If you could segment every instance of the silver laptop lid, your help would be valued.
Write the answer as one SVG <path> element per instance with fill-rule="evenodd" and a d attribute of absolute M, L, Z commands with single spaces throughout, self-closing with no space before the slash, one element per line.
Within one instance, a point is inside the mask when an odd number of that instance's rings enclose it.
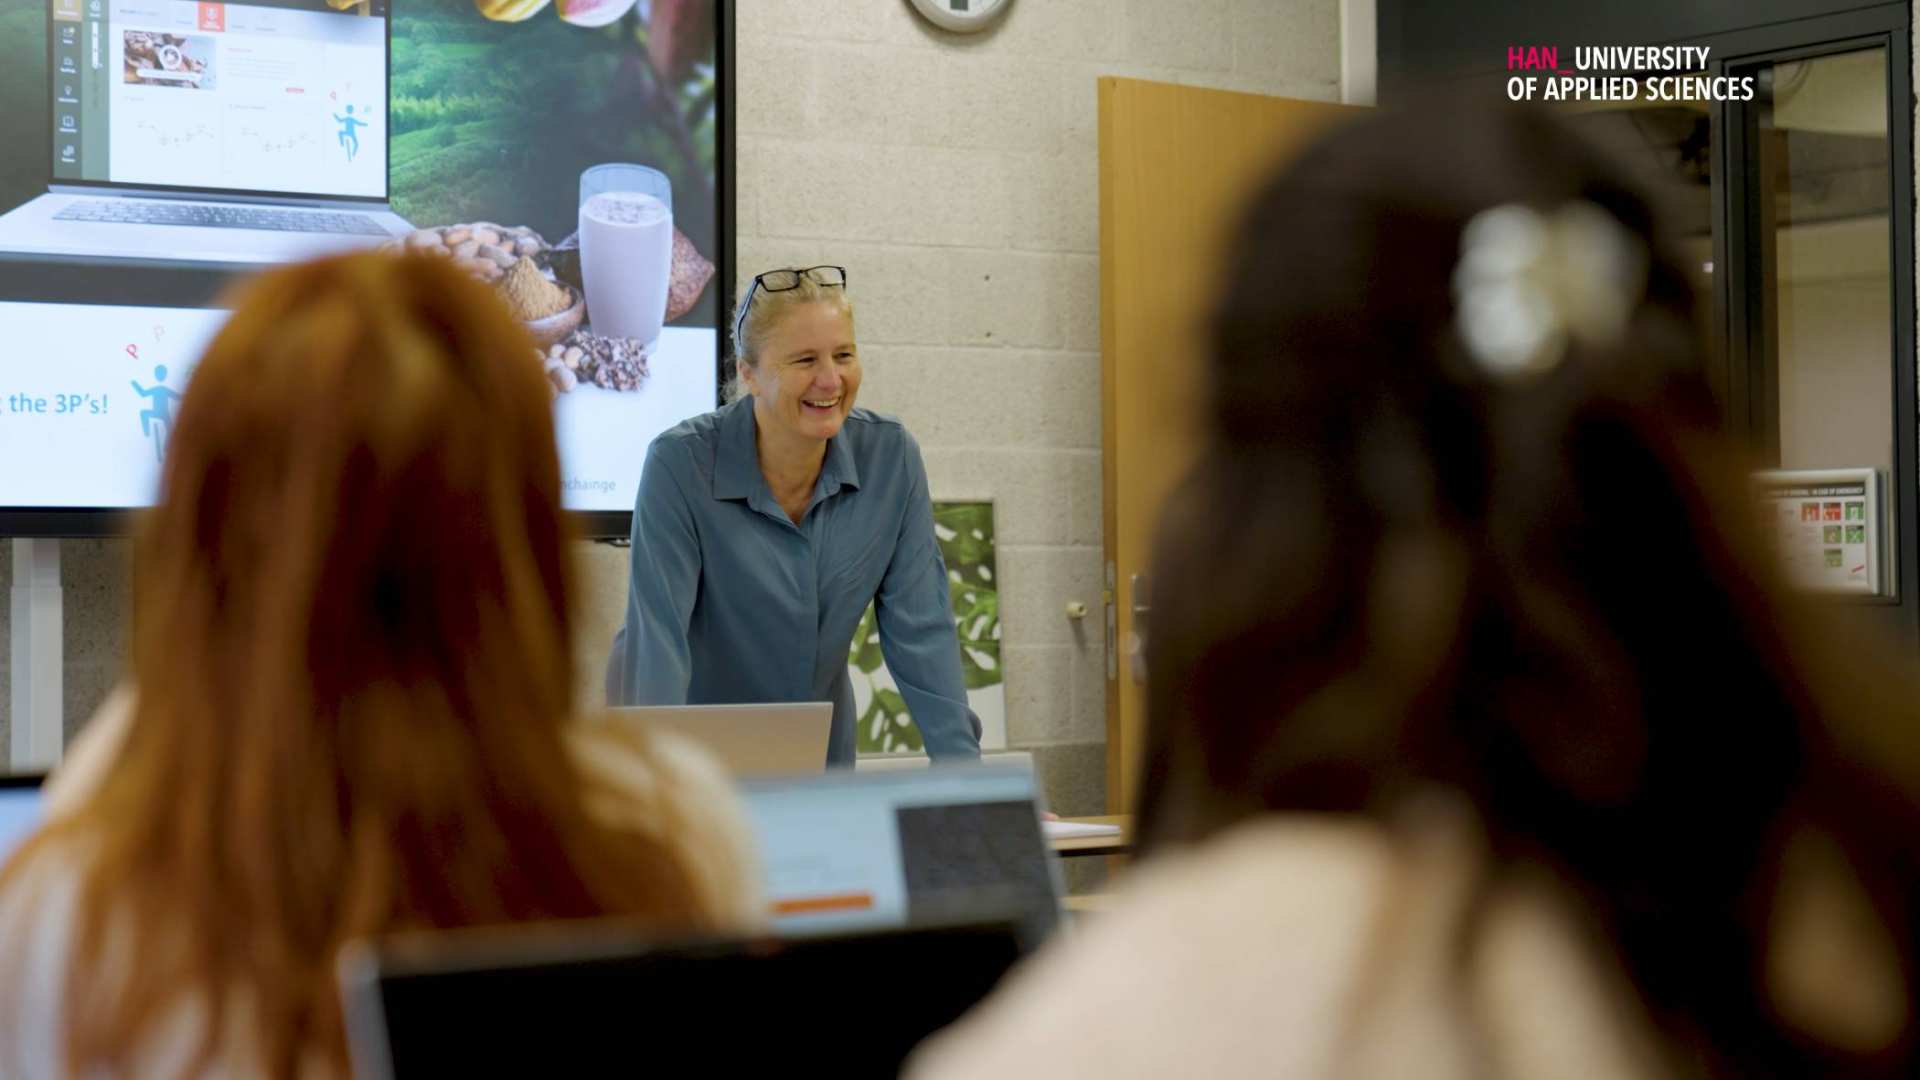
<path fill-rule="evenodd" d="M 325 0 L 261 0 L 255 3 L 201 3 L 194 0 L 44 0 L 48 5 L 52 185 L 60 189 L 211 195 L 255 201 L 386 203 L 389 192 L 388 143 L 390 0 L 366 0 L 339 11 Z"/>
<path fill-rule="evenodd" d="M 615 722 L 636 724 L 652 732 L 670 734 L 698 743 L 710 752 L 736 777 L 765 776 L 819 772 L 825 769 L 834 708 L 831 702 L 617 707 L 607 710 Z"/>

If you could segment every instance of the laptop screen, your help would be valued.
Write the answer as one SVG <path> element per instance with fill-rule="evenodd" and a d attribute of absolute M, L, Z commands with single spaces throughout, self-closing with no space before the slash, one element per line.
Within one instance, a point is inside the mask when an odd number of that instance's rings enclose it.
<path fill-rule="evenodd" d="M 740 784 L 760 842 L 776 929 L 790 933 L 896 926 L 982 917 L 1015 916 L 1036 936 L 1049 932 L 1058 920 L 1058 870 L 1041 834 L 1032 775 L 1024 769 L 973 766 L 744 781 Z"/>
<path fill-rule="evenodd" d="M 371 1078 L 612 1075 L 778 1076 L 820 1070 L 836 1078 L 895 1077 L 916 1043 L 954 1021 L 984 997 L 1027 950 L 1028 943 L 1016 926 L 989 923 L 808 937 L 804 939 L 692 943 L 544 936 L 536 930 L 503 936 L 498 947 L 462 947 L 462 935 L 440 935 L 369 963 L 349 950 L 342 969 L 354 1076 Z M 700 1069 L 674 1068 L 671 1061 L 699 1061 Z"/>
<path fill-rule="evenodd" d="M 37 827 L 41 814 L 41 795 L 37 779 L 10 777 L 0 777 L 0 865 L 4 864 L 15 848 Z"/>
<path fill-rule="evenodd" d="M 248 4 L 170 0 L 44 0 L 49 6 L 53 181 L 232 192 L 384 200 L 388 195 L 388 0 L 351 0 L 340 10 L 328 0 L 261 0 Z"/>

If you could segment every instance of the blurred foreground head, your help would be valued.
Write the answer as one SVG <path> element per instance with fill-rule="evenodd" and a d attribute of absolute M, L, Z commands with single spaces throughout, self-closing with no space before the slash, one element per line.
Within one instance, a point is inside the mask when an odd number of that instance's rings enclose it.
<path fill-rule="evenodd" d="M 604 795 L 567 752 L 564 727 L 572 715 L 569 580 L 551 397 L 529 337 L 489 290 L 438 260 L 362 253 L 271 271 L 231 296 L 233 314 L 195 369 L 172 432 L 161 496 L 136 538 L 132 726 L 100 792 L 25 850 L 85 852 L 66 1037 L 76 1070 L 140 1062 L 135 1050 L 187 1003 L 207 1007 L 206 1046 L 256 1046 L 268 1070 L 291 1076 L 313 1052 L 345 1068 L 333 955 L 346 940 L 394 931 L 624 913 L 684 929 L 705 919 L 670 832 L 605 828 L 588 812 Z M 140 942 L 137 964 L 115 949 Z"/>
<path fill-rule="evenodd" d="M 1823 615 L 1783 601 L 1745 534 L 1744 459 L 1719 437 L 1692 287 L 1634 181 L 1550 117 L 1533 111 L 1368 115 L 1309 149 L 1256 194 L 1236 236 L 1212 322 L 1205 451 L 1189 482 L 1170 504 L 1158 554 L 1149 649 L 1149 738 L 1139 815 L 1148 845 L 1199 839 L 1261 811 L 1331 811 L 1393 821 L 1422 793 L 1445 792 L 1474 811 L 1500 874 L 1547 867 L 1577 896 L 1687 1066 L 1719 1073 L 1790 1071 L 1833 1052 L 1853 1066 L 1912 1064 L 1914 905 L 1920 900 L 1913 713 L 1902 678 L 1862 654 L 1834 657 Z M 1808 1034 L 1781 1020 L 1783 1001 L 1769 986 L 1785 867 L 1814 846 L 1849 866 L 1885 950 L 1884 1007 L 1850 1032 Z"/>
<path fill-rule="evenodd" d="M 194 695 L 216 700 L 235 692 L 306 698 L 299 711 L 333 712 L 368 690 L 443 698 L 456 710 L 507 708 L 555 722 L 570 711 L 569 599 L 551 399 L 524 331 L 484 287 L 431 260 L 361 254 L 265 274 L 233 296 L 234 313 L 195 370 L 171 438 L 160 500 L 139 536 L 134 674 L 149 700 L 178 681 L 208 680 Z"/>

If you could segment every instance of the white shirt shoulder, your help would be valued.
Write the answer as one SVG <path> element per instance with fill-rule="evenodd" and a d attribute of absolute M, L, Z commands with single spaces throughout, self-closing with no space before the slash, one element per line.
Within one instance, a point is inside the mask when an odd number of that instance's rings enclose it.
<path fill-rule="evenodd" d="M 914 1080 L 1203 1076 L 1212 1078 L 1420 1076 L 1437 1080 L 1483 1076 L 1645 1078 L 1661 1072 L 1637 1016 L 1616 981 L 1583 945 L 1568 910 L 1543 890 L 1504 888 L 1486 910 L 1478 953 L 1462 963 L 1459 933 L 1481 876 L 1476 841 L 1445 829 L 1409 838 L 1357 820 L 1299 815 L 1257 818 L 1192 851 L 1156 857 L 1134 869 L 1117 902 L 1027 962 L 980 1008 L 924 1046 L 909 1067 Z"/>
<path fill-rule="evenodd" d="M 1382 844 L 1363 828 L 1311 821 L 1242 829 L 1194 852 L 1162 856 L 1135 869 L 1119 900 L 1024 964 L 985 1005 L 924 1048 L 909 1073 L 918 1080 L 989 1076 L 1060 1078 L 1199 1076 L 1329 1076 L 1353 973 L 1360 969 L 1373 910 L 1385 888 L 1389 863 Z"/>

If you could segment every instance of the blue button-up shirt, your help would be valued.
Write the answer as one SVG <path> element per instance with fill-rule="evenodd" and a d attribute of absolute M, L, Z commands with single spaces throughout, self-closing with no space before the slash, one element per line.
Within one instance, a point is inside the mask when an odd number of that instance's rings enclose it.
<path fill-rule="evenodd" d="M 645 459 L 633 521 L 629 599 L 625 624 L 615 639 L 607 677 L 609 704 L 761 703 L 830 700 L 835 706 L 827 763 L 850 766 L 855 756 L 855 708 L 847 670 L 852 637 L 869 600 L 875 603 L 883 655 L 932 758 L 978 757 L 980 724 L 967 705 L 946 569 L 935 535 L 925 470 L 917 444 L 897 420 L 856 407 L 828 445 L 813 494 L 798 525 L 777 504 L 759 467 L 752 397 L 745 398 L 682 423 L 654 440 Z"/>

